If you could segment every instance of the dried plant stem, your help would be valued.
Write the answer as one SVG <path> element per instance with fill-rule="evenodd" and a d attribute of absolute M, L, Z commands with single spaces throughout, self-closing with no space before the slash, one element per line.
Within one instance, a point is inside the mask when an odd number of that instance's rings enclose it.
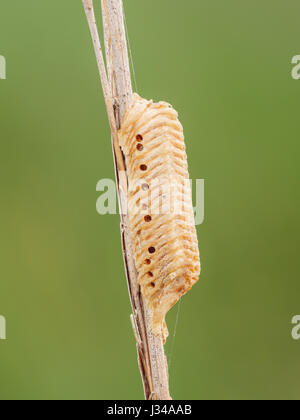
<path fill-rule="evenodd" d="M 118 131 L 125 113 L 132 103 L 132 87 L 124 23 L 123 6 L 122 0 L 101 0 L 106 57 L 106 68 L 104 61 L 103 54 L 99 37 L 92 0 L 82 0 L 88 21 L 93 41 L 111 130 L 118 191 L 121 214 L 121 232 L 124 260 L 132 309 L 131 321 L 136 339 L 139 365 L 143 382 L 146 399 L 161 400 L 170 400 L 169 388 L 168 371 L 162 336 L 155 335 L 152 330 L 149 313 L 146 303 L 142 296 L 138 282 L 130 234 L 129 220 L 126 209 L 127 183 L 126 166 L 123 155 L 118 143 Z"/>

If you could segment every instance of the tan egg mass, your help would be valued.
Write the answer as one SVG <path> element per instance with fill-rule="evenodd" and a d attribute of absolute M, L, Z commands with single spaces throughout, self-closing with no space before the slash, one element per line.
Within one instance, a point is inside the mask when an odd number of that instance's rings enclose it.
<path fill-rule="evenodd" d="M 166 314 L 176 303 L 198 280 L 200 273 L 200 259 L 194 217 L 183 129 L 179 121 L 177 112 L 168 104 L 164 102 L 154 103 L 134 94 L 132 107 L 125 114 L 119 134 L 119 142 L 125 157 L 128 180 L 128 213 L 130 225 L 130 232 L 141 291 L 151 315 L 154 333 L 167 335 L 165 320 Z"/>

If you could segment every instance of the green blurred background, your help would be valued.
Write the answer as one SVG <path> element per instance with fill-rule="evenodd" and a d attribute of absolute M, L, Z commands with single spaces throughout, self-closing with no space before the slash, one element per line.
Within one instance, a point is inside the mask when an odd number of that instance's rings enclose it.
<path fill-rule="evenodd" d="M 170 335 L 167 346 L 168 356 L 173 351 L 170 374 L 172 396 L 178 399 L 298 399 L 300 395 L 300 343 L 291 339 L 291 317 L 300 313 L 299 258 L 299 122 L 300 82 L 291 78 L 291 58 L 300 52 L 299 23 L 299 0 L 226 0 L 150 0 L 124 0 L 139 93 L 144 97 L 169 101 L 178 109 L 185 130 L 191 178 L 205 178 L 205 221 L 198 229 L 203 271 L 199 283 L 182 301 L 175 343 L 173 337 L 177 307 L 168 316 Z M 28 1 L 1 2 L 0 27 L 0 53 L 7 59 L 7 80 L 0 80 L 1 103 L 0 164 L 1 219 L 0 312 L 7 320 L 7 341 L 0 341 L 0 399 L 141 399 L 143 395 L 136 359 L 135 344 L 129 320 L 130 309 L 120 248 L 119 216 L 101 216 L 96 213 L 96 184 L 100 179 L 114 177 L 109 131 L 92 45 L 81 0 Z"/>

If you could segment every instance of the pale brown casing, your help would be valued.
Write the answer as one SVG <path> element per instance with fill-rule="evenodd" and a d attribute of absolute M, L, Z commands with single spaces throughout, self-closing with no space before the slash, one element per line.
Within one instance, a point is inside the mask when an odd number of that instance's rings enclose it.
<path fill-rule="evenodd" d="M 155 103 L 143 99 L 138 95 L 134 93 L 132 106 L 125 114 L 119 134 L 119 142 L 125 157 L 128 179 L 128 212 L 130 223 L 130 231 L 141 290 L 151 314 L 154 333 L 166 335 L 165 315 L 176 303 L 198 280 L 200 273 L 200 259 L 194 217 L 185 145 L 182 125 L 178 120 L 178 114 L 170 105 L 164 102 Z"/>

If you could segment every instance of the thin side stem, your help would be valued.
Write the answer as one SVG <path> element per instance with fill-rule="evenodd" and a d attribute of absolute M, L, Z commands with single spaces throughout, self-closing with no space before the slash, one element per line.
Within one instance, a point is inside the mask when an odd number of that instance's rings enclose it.
<path fill-rule="evenodd" d="M 115 118 L 110 85 L 107 76 L 103 54 L 98 31 L 97 26 L 95 14 L 93 4 L 93 0 L 83 0 L 84 8 L 88 22 L 93 43 L 100 76 L 109 122 L 113 140 L 114 151 L 118 160 L 118 164 L 121 170 L 125 171 L 123 160 L 118 142 L 117 126 Z"/>

